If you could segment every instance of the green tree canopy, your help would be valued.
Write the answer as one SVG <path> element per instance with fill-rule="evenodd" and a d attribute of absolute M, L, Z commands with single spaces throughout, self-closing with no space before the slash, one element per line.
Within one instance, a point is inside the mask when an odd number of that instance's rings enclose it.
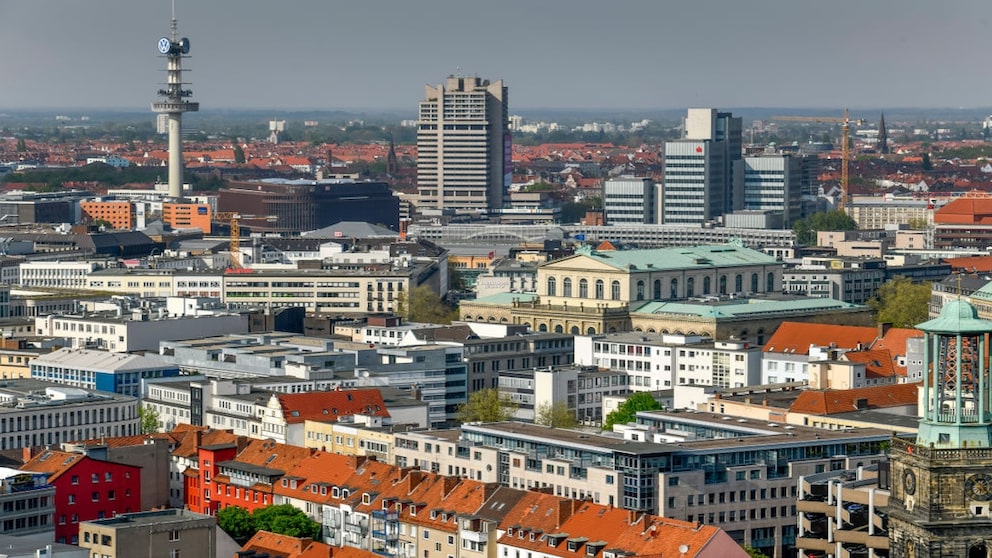
<path fill-rule="evenodd" d="M 752 547 L 746 545 L 742 547 L 747 554 L 751 558 L 770 558 L 766 554 Z"/>
<path fill-rule="evenodd" d="M 639 392 L 630 396 L 613 411 L 607 415 L 602 428 L 604 430 L 611 430 L 614 425 L 623 425 L 634 421 L 638 411 L 658 410 L 662 408 L 661 404 L 652 397 L 650 393 L 646 392 Z"/>
<path fill-rule="evenodd" d="M 569 410 L 565 402 L 559 401 L 552 404 L 544 403 L 537 407 L 535 415 L 535 423 L 540 425 L 558 428 L 573 428 L 579 425 L 574 412 Z"/>
<path fill-rule="evenodd" d="M 273 505 L 257 509 L 252 514 L 255 529 L 295 537 L 309 537 L 315 539 L 320 539 L 321 526 L 312 520 L 301 510 L 290 504 Z"/>
<path fill-rule="evenodd" d="M 457 418 L 462 422 L 497 422 L 509 420 L 520 405 L 510 399 L 507 395 L 501 394 L 497 388 L 487 388 L 471 392 L 467 402 L 458 407 Z"/>
<path fill-rule="evenodd" d="M 246 509 L 239 506 L 229 506 L 218 510 L 216 517 L 218 526 L 236 541 L 242 544 L 253 536 L 256 531 L 254 520 L 251 515 Z"/>
<path fill-rule="evenodd" d="M 436 292 L 427 285 L 421 285 L 411 289 L 399 297 L 399 313 L 405 313 L 407 320 L 417 322 L 448 324 L 458 316 L 457 311 L 444 303 Z"/>
<path fill-rule="evenodd" d="M 158 412 L 146 404 L 141 404 L 138 408 L 139 427 L 142 434 L 148 434 L 158 432 L 160 416 Z"/>
<path fill-rule="evenodd" d="M 897 276 L 881 286 L 873 299 L 867 304 L 876 312 L 876 322 L 881 323 L 892 323 L 893 327 L 911 328 L 929 319 L 929 303 L 931 296 L 931 283 L 927 282 L 916 284 L 904 276 Z"/>
<path fill-rule="evenodd" d="M 238 164 L 244 164 L 246 161 L 246 157 L 244 151 L 242 147 L 239 143 L 235 143 L 233 148 L 234 154 L 234 162 Z"/>
<path fill-rule="evenodd" d="M 839 210 L 832 211 L 815 213 L 797 221 L 793 225 L 793 230 L 796 235 L 797 242 L 802 245 L 816 245 L 818 231 L 844 231 L 857 229 L 857 223 L 843 211 Z"/>

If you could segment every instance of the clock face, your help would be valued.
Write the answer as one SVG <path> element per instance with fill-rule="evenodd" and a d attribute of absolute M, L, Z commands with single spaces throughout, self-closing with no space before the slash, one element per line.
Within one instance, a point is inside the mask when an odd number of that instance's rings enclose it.
<path fill-rule="evenodd" d="M 158 40 L 158 50 L 163 54 L 167 54 L 171 50 L 172 46 L 171 42 L 168 38 L 164 37 Z"/>
<path fill-rule="evenodd" d="M 992 475 L 982 473 L 973 475 L 967 478 L 965 482 L 965 493 L 970 499 L 984 501 L 992 500 Z"/>
<path fill-rule="evenodd" d="M 909 469 L 905 469 L 903 476 L 903 483 L 906 494 L 911 495 L 915 494 L 916 486 L 916 477 L 914 472 Z"/>

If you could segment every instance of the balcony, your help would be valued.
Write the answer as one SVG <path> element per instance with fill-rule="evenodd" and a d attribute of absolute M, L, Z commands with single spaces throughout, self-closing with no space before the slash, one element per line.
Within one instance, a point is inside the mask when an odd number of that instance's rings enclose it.
<path fill-rule="evenodd" d="M 488 542 L 488 534 L 483 532 L 462 529 L 459 533 L 460 537 L 464 540 L 479 543 L 484 543 Z"/>

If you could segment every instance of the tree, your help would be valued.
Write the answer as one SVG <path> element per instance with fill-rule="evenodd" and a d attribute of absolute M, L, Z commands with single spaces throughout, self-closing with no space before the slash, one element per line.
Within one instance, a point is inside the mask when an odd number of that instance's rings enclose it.
<path fill-rule="evenodd" d="M 17 142 L 16 143 L 16 151 L 19 152 L 26 152 L 27 150 L 26 142 L 25 142 L 24 138 L 18 138 Z"/>
<path fill-rule="evenodd" d="M 471 393 L 467 402 L 458 407 L 457 417 L 460 422 L 499 422 L 508 420 L 513 416 L 519 405 L 504 394 L 501 394 L 497 388 L 485 388 Z"/>
<path fill-rule="evenodd" d="M 536 410 L 535 422 L 540 425 L 558 428 L 573 428 L 579 425 L 576 418 L 575 413 L 569 410 L 565 402 L 558 401 L 552 404 L 544 403 L 538 406 Z"/>
<path fill-rule="evenodd" d="M 452 320 L 457 318 L 457 310 L 453 309 L 444 303 L 436 292 L 427 285 L 422 285 L 409 290 L 405 293 L 399 293 L 397 312 L 405 315 L 408 320 L 418 322 L 449 324 Z"/>
<path fill-rule="evenodd" d="M 252 514 L 255 530 L 260 531 L 265 531 L 295 537 L 308 537 L 319 540 L 321 532 L 321 526 L 312 520 L 301 510 L 290 504 L 272 505 L 255 510 Z"/>
<path fill-rule="evenodd" d="M 818 231 L 836 231 L 857 230 L 857 223 L 841 209 L 833 211 L 815 213 L 797 221 L 793 225 L 793 230 L 796 235 L 797 242 L 803 245 L 816 245 Z"/>
<path fill-rule="evenodd" d="M 747 554 L 751 558 L 770 558 L 766 554 L 750 546 L 745 545 L 741 547 Z"/>
<path fill-rule="evenodd" d="M 233 149 L 234 153 L 234 162 L 238 164 L 242 164 L 246 163 L 246 159 L 244 151 L 241 145 L 236 142 Z"/>
<path fill-rule="evenodd" d="M 642 411 L 657 410 L 662 408 L 661 404 L 652 397 L 650 393 L 646 392 L 639 392 L 630 396 L 613 411 L 607 415 L 602 428 L 604 430 L 611 430 L 614 425 L 623 425 L 634 421 L 638 411 Z"/>
<path fill-rule="evenodd" d="M 933 169 L 933 167 L 930 155 L 928 152 L 924 152 L 921 157 L 922 161 L 922 169 L 925 171 L 929 171 Z"/>
<path fill-rule="evenodd" d="M 239 506 L 228 506 L 218 511 L 216 517 L 218 526 L 236 541 L 242 544 L 253 536 L 256 531 L 254 520 L 252 516 L 246 509 Z"/>
<path fill-rule="evenodd" d="M 143 404 L 138 406 L 138 412 L 140 431 L 143 434 L 149 434 L 158 432 L 160 416 L 158 412 L 146 404 Z"/>
<path fill-rule="evenodd" d="M 902 276 L 897 276 L 881 286 L 872 300 L 867 304 L 876 312 L 876 322 L 881 323 L 891 323 L 894 327 L 911 328 L 929 319 L 929 303 L 931 296 L 931 284 L 927 282 L 916 284 L 906 277 Z"/>
<path fill-rule="evenodd" d="M 308 537 L 319 540 L 321 533 L 321 526 L 310 518 L 301 510 L 290 504 L 272 505 L 257 509 L 250 513 L 244 508 L 237 506 L 229 506 L 217 511 L 217 525 L 234 539 L 242 544 L 249 539 L 258 531 L 265 531 L 295 537 Z"/>

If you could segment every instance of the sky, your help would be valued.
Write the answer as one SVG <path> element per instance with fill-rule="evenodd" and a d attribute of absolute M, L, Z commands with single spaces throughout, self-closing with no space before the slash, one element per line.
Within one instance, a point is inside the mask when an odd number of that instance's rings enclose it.
<path fill-rule="evenodd" d="M 451 73 L 504 81 L 509 90 L 509 109 L 676 109 L 686 107 L 733 107 L 971 108 L 992 106 L 992 77 L 988 57 L 992 49 L 992 6 L 985 0 L 926 1 L 912 0 L 384 0 L 175 0 L 180 36 L 190 37 L 191 59 L 184 61 L 185 77 L 202 109 L 336 110 L 415 110 L 427 84 L 439 84 Z M 147 109 L 164 77 L 165 62 L 155 50 L 158 39 L 169 34 L 171 0 L 0 0 L 0 109 L 89 108 Z"/>

